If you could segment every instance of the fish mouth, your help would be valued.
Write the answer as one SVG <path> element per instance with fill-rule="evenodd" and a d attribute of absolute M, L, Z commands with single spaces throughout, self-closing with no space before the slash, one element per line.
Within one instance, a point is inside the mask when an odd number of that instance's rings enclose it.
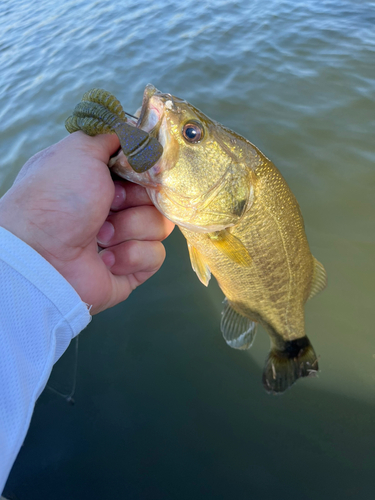
<path fill-rule="evenodd" d="M 159 137 L 159 132 L 164 114 L 164 109 L 167 108 L 172 111 L 179 112 L 176 101 L 183 101 L 168 93 L 163 93 L 151 84 L 147 84 L 144 91 L 142 105 L 139 118 L 136 126 L 149 133 L 149 135 L 158 139 Z"/>

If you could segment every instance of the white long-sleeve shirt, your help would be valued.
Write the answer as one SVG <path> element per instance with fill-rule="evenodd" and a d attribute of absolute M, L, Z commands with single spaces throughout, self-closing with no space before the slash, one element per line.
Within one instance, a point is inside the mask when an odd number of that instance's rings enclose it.
<path fill-rule="evenodd" d="M 35 403 L 46 384 L 54 364 L 66 350 L 71 340 L 88 325 L 91 318 L 87 305 L 83 302 L 70 284 L 47 261 L 28 245 L 0 226 L 0 495 L 3 490 L 6 480 L 26 435 L 31 419 Z"/>

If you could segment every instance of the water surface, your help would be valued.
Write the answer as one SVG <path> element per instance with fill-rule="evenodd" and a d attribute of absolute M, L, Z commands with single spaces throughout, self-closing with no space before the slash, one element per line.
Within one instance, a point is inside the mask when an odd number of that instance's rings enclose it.
<path fill-rule="evenodd" d="M 252 141 L 278 166 L 300 203 L 312 252 L 327 267 L 329 288 L 306 305 L 306 331 L 320 357 L 320 378 L 301 381 L 282 397 L 268 397 L 261 385 L 261 371 L 269 346 L 268 336 L 261 329 L 251 350 L 245 353 L 228 349 L 219 332 L 222 295 L 215 282 L 204 288 L 191 269 L 185 242 L 177 229 L 166 243 L 167 259 L 161 271 L 122 304 L 96 317 L 80 338 L 76 404 L 73 408 L 47 389 L 39 399 L 29 433 L 8 482 L 6 492 L 19 500 L 109 498 L 146 499 L 292 499 L 373 498 L 375 346 L 373 325 L 375 216 L 374 204 L 375 2 L 302 0 L 298 1 L 179 2 L 41 1 L 37 3 L 3 0 L 0 6 L 0 134 L 0 195 L 10 186 L 21 166 L 31 155 L 66 136 L 64 121 L 86 90 L 100 86 L 114 93 L 130 113 L 139 107 L 144 87 L 149 81 L 162 90 L 187 99 L 204 112 Z M 71 383 L 71 354 L 67 352 L 52 376 L 62 386 Z"/>

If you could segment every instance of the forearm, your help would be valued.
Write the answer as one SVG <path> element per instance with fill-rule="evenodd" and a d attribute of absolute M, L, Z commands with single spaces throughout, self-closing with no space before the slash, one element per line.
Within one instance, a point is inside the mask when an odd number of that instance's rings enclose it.
<path fill-rule="evenodd" d="M 80 332 L 89 322 L 91 317 L 87 307 L 66 280 L 46 261 L 35 251 L 6 230 L 0 227 L 0 457 L 0 493 L 3 488 L 10 470 L 26 435 L 36 400 L 44 388 L 54 364 L 67 348 L 72 338 Z"/>

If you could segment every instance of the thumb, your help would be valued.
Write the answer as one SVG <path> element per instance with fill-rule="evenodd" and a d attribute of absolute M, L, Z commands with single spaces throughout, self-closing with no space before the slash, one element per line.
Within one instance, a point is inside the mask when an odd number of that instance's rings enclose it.
<path fill-rule="evenodd" d="M 120 143 L 116 134 L 102 134 L 94 136 L 89 136 L 81 131 L 76 131 L 62 141 L 68 141 L 78 147 L 81 147 L 88 155 L 105 163 L 108 164 L 110 158 L 120 147 Z"/>

